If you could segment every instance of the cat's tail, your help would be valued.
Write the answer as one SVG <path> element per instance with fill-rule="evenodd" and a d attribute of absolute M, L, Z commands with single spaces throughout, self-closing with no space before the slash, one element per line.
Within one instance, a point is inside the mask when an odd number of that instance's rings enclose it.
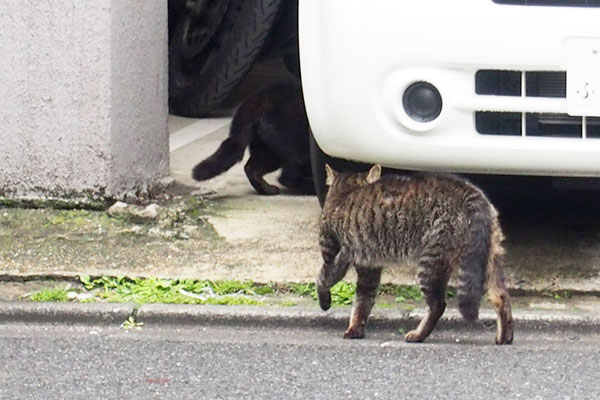
<path fill-rule="evenodd" d="M 206 159 L 197 164 L 192 171 L 192 178 L 198 181 L 203 181 L 214 177 L 223 173 L 228 170 L 235 164 L 241 161 L 244 155 L 245 150 L 248 146 L 252 138 L 255 127 L 253 123 L 244 123 L 245 118 L 240 115 L 236 114 L 232 120 L 229 137 L 222 142 L 216 152 Z"/>
<path fill-rule="evenodd" d="M 478 197 L 475 192 L 471 197 L 469 209 L 469 241 L 462 258 L 462 263 L 459 274 L 460 285 L 458 293 L 458 301 L 459 309 L 463 317 L 468 320 L 474 320 L 478 318 L 479 308 L 484 289 L 487 283 L 489 301 L 493 304 L 497 317 L 497 325 L 496 344 L 510 344 L 513 340 L 513 320 L 508 290 L 505 284 L 503 258 L 504 251 L 502 245 L 503 236 L 498 219 L 498 213 L 481 191 Z"/>
<path fill-rule="evenodd" d="M 488 264 L 487 273 L 488 296 L 490 301 L 493 305 L 497 316 L 497 325 L 496 344 L 509 344 L 513 342 L 513 334 L 514 326 L 509 295 L 505 282 L 504 273 L 503 257 L 504 251 L 501 245 L 502 235 L 497 219 L 493 219 L 490 255 L 490 259 Z"/>
<path fill-rule="evenodd" d="M 481 299 L 484 292 L 487 279 L 493 278 L 496 274 L 497 266 L 500 265 L 503 251 L 501 245 L 502 236 L 497 219 L 497 213 L 482 192 L 475 190 L 471 198 L 466 201 L 470 223 L 467 243 L 467 247 L 463 253 L 458 276 L 459 284 L 457 296 L 459 311 L 466 320 L 472 321 L 478 318 Z"/>

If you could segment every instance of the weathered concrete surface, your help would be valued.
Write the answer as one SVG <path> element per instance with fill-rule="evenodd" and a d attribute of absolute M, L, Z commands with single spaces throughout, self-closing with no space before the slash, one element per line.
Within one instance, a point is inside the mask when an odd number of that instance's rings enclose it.
<path fill-rule="evenodd" d="M 236 272 L 252 279 L 257 276 L 293 280 L 314 279 L 321 263 L 317 242 L 319 207 L 315 198 L 285 195 L 266 197 L 256 195 L 244 175 L 242 162 L 224 174 L 206 182 L 194 182 L 189 174 L 195 164 L 212 153 L 227 134 L 226 127 L 172 153 L 172 173 L 176 180 L 196 188 L 197 193 L 206 194 L 219 203 L 224 212 L 208 218 L 218 233 L 236 248 L 228 257 L 233 264 L 240 253 L 244 268 Z M 575 290 L 600 292 L 600 216 L 595 207 L 598 194 L 584 192 L 580 193 L 549 192 L 546 187 L 528 187 L 524 185 L 518 193 L 510 192 L 505 196 L 494 196 L 502 213 L 501 218 L 506 236 L 507 258 L 506 270 L 510 287 L 516 289 L 542 291 Z M 394 283 L 415 283 L 414 268 L 387 270 L 382 281 Z M 266 178 L 275 183 L 276 173 Z"/>
<path fill-rule="evenodd" d="M 0 194 L 16 196 L 61 196 L 82 194 L 119 196 L 127 192 L 142 189 L 168 173 L 167 96 L 167 1 L 136 1 L 101 0 L 90 3 L 65 0 L 31 3 L 14 0 L 3 0 L 0 5 L 0 126 Z"/>
<path fill-rule="evenodd" d="M 213 152 L 228 132 L 225 127 L 172 153 L 172 174 L 178 181 L 191 185 L 181 198 L 167 201 L 162 209 L 164 219 L 146 224 L 131 223 L 108 217 L 105 213 L 86 211 L 28 210 L 0 209 L 0 274 L 11 276 L 75 276 L 79 274 L 178 277 L 205 279 L 246 279 L 261 282 L 314 281 L 321 264 L 318 246 L 318 218 L 320 210 L 315 197 L 284 195 L 269 197 L 259 196 L 252 189 L 243 172 L 243 162 L 224 174 L 206 182 L 193 182 L 189 176 L 192 166 Z M 578 204 L 548 197 L 545 201 L 536 191 L 532 201 L 515 196 L 508 198 L 516 207 L 505 207 L 502 200 L 502 221 L 507 237 L 507 275 L 510 288 L 530 291 L 549 291 L 570 290 L 600 293 L 600 218 L 594 210 L 595 199 L 586 197 Z M 406 284 L 415 282 L 413 267 L 386 271 L 383 281 L 387 283 Z"/>

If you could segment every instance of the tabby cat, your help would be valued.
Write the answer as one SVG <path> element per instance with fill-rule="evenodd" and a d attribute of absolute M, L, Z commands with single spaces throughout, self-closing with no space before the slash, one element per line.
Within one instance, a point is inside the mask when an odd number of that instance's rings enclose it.
<path fill-rule="evenodd" d="M 242 159 L 246 149 L 249 145 L 250 157 L 245 166 L 245 172 L 251 184 L 259 194 L 274 195 L 280 192 L 279 188 L 266 182 L 263 178 L 265 174 L 281 169 L 279 180 L 281 184 L 299 193 L 314 194 L 314 187 L 310 165 L 309 146 L 309 128 L 300 85 L 295 82 L 282 82 L 271 86 L 246 98 L 234 114 L 228 138 L 223 142 L 213 155 L 193 167 L 192 177 L 199 181 L 210 179 L 226 171 Z"/>
<path fill-rule="evenodd" d="M 358 276 L 355 300 L 345 338 L 363 338 L 368 318 L 374 303 L 383 268 L 413 261 L 418 265 L 417 276 L 428 307 L 428 312 L 416 329 L 405 335 L 406 342 L 423 342 L 431 333 L 446 307 L 445 297 L 451 271 L 459 270 L 458 307 L 465 320 L 477 320 L 481 299 L 487 279 L 488 294 L 497 314 L 497 332 L 495 340 L 497 344 L 510 344 L 513 339 L 513 322 L 509 297 L 504 280 L 501 242 L 503 238 L 496 211 L 483 192 L 462 178 L 450 175 L 417 174 L 409 176 L 391 175 L 381 176 L 381 167 L 375 164 L 368 173 L 345 174 L 334 172 L 327 164 L 326 169 L 329 189 L 322 212 L 319 241 L 324 262 L 317 281 L 317 292 L 321 309 L 328 310 L 331 304 L 330 288 L 344 277 L 350 265 L 354 266 Z"/>

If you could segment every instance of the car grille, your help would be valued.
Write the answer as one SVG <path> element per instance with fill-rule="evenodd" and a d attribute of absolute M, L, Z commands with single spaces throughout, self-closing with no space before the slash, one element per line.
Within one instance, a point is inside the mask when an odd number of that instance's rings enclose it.
<path fill-rule="evenodd" d="M 487 111 L 475 111 L 475 124 L 477 132 L 484 135 L 556 137 L 579 138 L 600 138 L 600 117 L 576 117 L 554 112 L 499 112 Z M 475 76 L 475 90 L 477 95 L 510 96 L 524 98 L 566 99 L 566 71 L 523 71 L 479 70 Z"/>
<path fill-rule="evenodd" d="M 581 7 L 600 7 L 600 0 L 493 0 L 494 3 L 508 5 L 518 5 L 541 6 L 558 6 Z"/>

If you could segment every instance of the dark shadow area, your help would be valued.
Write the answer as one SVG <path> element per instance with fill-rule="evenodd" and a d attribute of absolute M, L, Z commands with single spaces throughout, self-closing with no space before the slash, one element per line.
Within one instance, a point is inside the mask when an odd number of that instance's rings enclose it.
<path fill-rule="evenodd" d="M 471 180 L 485 191 L 499 212 L 506 238 L 506 246 L 508 250 L 507 264 L 517 282 L 521 280 L 526 287 L 526 282 L 543 278 L 565 278 L 584 279 L 598 276 L 600 259 L 600 211 L 597 206 L 600 199 L 600 190 L 594 190 L 600 182 L 596 179 L 505 176 L 470 176 Z"/>

